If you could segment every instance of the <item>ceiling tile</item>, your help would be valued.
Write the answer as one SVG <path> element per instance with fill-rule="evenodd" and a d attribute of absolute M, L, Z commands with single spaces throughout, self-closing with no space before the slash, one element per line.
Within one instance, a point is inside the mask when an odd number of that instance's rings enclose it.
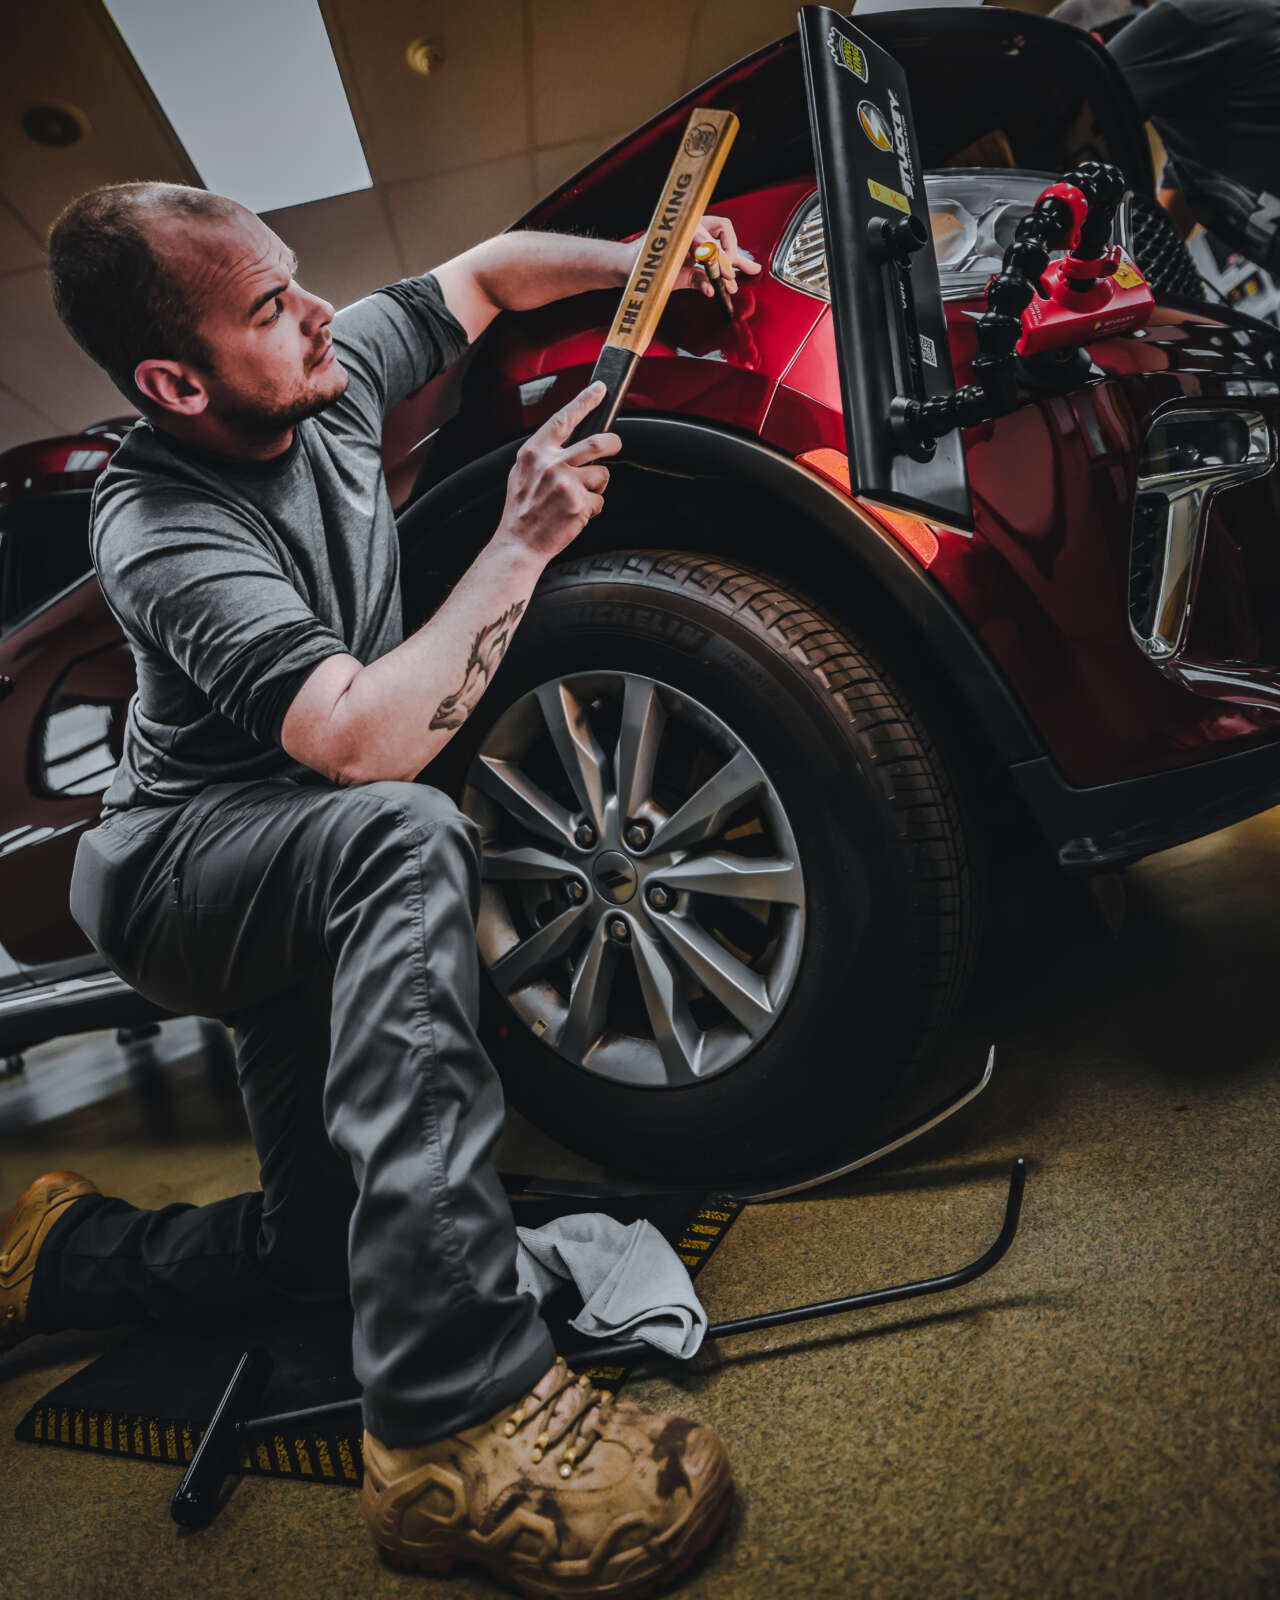
<path fill-rule="evenodd" d="M 48 437 L 60 431 L 51 421 L 38 413 L 0 385 L 0 452 L 31 440 Z"/>
<path fill-rule="evenodd" d="M 424 6 L 420 0 L 322 0 L 374 181 L 401 181 L 527 149 L 529 138 L 524 8 L 513 0 L 449 0 Z M 404 59 L 407 45 L 423 36 L 437 44 L 444 53 L 443 64 L 426 78 L 411 70 Z"/>
<path fill-rule="evenodd" d="M 47 0 L 41 5 L 11 5 L 4 7 L 4 48 L 0 52 L 0 104 L 18 113 L 32 104 L 48 100 L 68 102 L 88 116 L 89 130 L 76 144 L 60 149 L 37 145 L 22 131 L 19 115 L 7 112 L 0 126 L 0 193 L 41 239 L 56 215 L 72 198 L 97 185 L 143 178 L 183 181 L 190 171 L 170 129 L 137 81 L 136 70 L 101 8 L 84 0 Z"/>
<path fill-rule="evenodd" d="M 340 306 L 348 304 L 372 290 L 404 275 L 380 197 L 375 191 L 365 190 L 264 214 L 263 220 L 297 253 L 300 265 L 299 280 L 306 288 Z"/>
<path fill-rule="evenodd" d="M 403 257 L 410 272 L 423 272 L 505 228 L 527 210 L 535 198 L 529 158 L 523 155 L 387 188 L 387 198 Z"/>
<path fill-rule="evenodd" d="M 703 0 L 696 13 L 683 90 L 694 87 L 758 48 L 796 30 L 796 6 L 793 0 Z"/>
<path fill-rule="evenodd" d="M 0 296 L 0 383 L 21 400 L 54 420 L 58 428 L 68 431 L 131 409 L 107 377 L 77 346 L 61 324 L 54 309 L 43 269 L 8 276 Z"/>
<path fill-rule="evenodd" d="M 613 145 L 622 135 L 620 131 L 593 136 L 589 138 L 534 151 L 536 195 L 542 197 L 574 175 L 592 159 Z"/>
<path fill-rule="evenodd" d="M 0 199 L 0 273 L 8 272 L 41 265 L 44 259 L 43 250 L 32 232 L 9 206 Z"/>
<path fill-rule="evenodd" d="M 615 10 L 613 26 L 603 26 L 599 14 L 585 11 L 579 0 L 534 0 L 532 67 L 535 142 L 539 146 L 558 144 L 620 126 L 632 129 L 678 97 L 686 60 L 692 10 L 688 0 L 653 0 L 638 12 Z"/>

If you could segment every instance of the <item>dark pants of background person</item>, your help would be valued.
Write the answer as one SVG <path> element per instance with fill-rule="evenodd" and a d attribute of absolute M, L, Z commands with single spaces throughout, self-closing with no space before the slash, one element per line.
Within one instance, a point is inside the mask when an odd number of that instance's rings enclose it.
<path fill-rule="evenodd" d="M 112 966 L 140 992 L 171 1011 L 222 1017 L 235 1028 L 240 1084 L 261 1166 L 261 1192 L 203 1205 L 141 1211 L 118 1199 L 87 1197 L 70 1206 L 41 1249 L 29 1310 L 32 1328 L 99 1327 L 206 1307 L 313 1298 L 349 1287 L 354 1313 L 354 1363 L 369 1431 L 389 1445 L 425 1442 L 491 1415 L 529 1390 L 555 1357 L 533 1299 L 516 1291 L 514 1219 L 489 1156 L 504 1114 L 500 1084 L 476 1036 L 478 851 L 474 828 L 439 790 L 390 781 L 343 788 L 275 780 L 211 786 L 183 807 L 115 812 L 80 842 L 71 889 L 72 913 Z"/>

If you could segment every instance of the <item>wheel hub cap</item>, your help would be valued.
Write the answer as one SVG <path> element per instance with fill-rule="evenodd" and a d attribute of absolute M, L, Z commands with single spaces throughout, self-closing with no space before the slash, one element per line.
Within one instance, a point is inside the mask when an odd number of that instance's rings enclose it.
<path fill-rule="evenodd" d="M 612 904 L 622 905 L 634 898 L 638 880 L 636 870 L 628 859 L 619 852 L 605 851 L 597 857 L 592 868 L 592 879 L 599 893 Z"/>

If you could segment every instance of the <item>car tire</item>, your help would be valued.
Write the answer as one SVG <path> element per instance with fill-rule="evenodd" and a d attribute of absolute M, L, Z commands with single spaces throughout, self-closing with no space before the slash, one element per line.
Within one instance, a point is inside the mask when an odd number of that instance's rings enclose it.
<path fill-rule="evenodd" d="M 955 784 L 920 716 L 888 673 L 842 623 L 787 584 L 743 566 L 697 554 L 637 550 L 570 560 L 550 569 L 455 755 L 470 774 L 461 801 L 485 831 L 486 803 L 476 788 L 477 764 L 523 699 L 568 681 L 653 683 L 670 703 L 704 708 L 756 758 L 797 844 L 804 885 L 802 946 L 785 1001 L 767 1032 L 733 1064 L 701 1080 L 671 1085 L 618 1081 L 557 1052 L 490 982 L 483 983 L 482 1029 L 512 1101 L 549 1135 L 602 1164 L 647 1178 L 704 1183 L 787 1174 L 865 1142 L 926 1059 L 962 997 L 974 964 L 980 921 L 972 851 Z"/>

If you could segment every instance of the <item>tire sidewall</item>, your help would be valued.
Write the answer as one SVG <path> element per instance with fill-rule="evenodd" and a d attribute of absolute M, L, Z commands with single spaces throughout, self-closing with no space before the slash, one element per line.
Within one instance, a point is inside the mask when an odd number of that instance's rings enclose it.
<path fill-rule="evenodd" d="M 912 970 L 911 886 L 893 807 L 891 782 L 839 697 L 803 659 L 797 659 L 752 615 L 734 615 L 657 571 L 597 572 L 585 563 L 556 571 L 537 596 L 456 755 L 461 772 L 500 713 L 540 683 L 586 671 L 629 671 L 671 686 L 714 711 L 759 761 L 777 793 L 795 835 L 805 879 L 806 921 L 800 969 L 780 1015 L 764 1040 L 739 1063 L 703 1083 L 665 1091 L 619 1084 L 568 1062 L 533 1037 L 488 980 L 483 983 L 482 1028 L 514 1103 L 563 1141 L 615 1166 L 688 1175 L 699 1172 L 763 1174 L 785 1169 L 867 1116 L 893 1091 L 892 1061 L 902 1056 L 903 975 Z"/>

